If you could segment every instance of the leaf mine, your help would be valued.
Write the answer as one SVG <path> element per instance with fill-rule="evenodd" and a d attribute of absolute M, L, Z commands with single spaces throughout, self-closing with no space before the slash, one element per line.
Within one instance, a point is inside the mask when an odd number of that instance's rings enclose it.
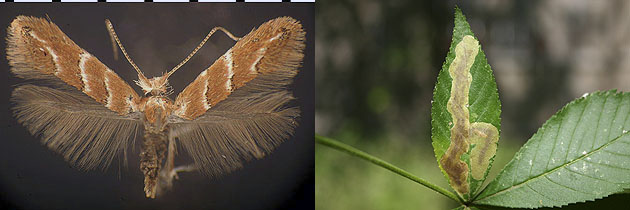
<path fill-rule="evenodd" d="M 468 178 L 469 170 L 474 180 L 482 180 L 490 163 L 490 159 L 495 155 L 499 133 L 498 129 L 490 123 L 480 122 L 470 123 L 469 108 L 469 91 L 472 80 L 472 76 L 470 70 L 480 49 L 479 43 L 473 36 L 467 35 L 457 45 L 455 49 L 455 57 L 452 63 L 449 67 L 449 74 L 452 79 L 450 97 L 447 104 L 447 110 L 451 115 L 453 122 L 453 126 L 451 129 L 451 142 L 446 152 L 440 161 L 442 167 L 448 175 L 451 184 L 460 194 L 467 194 L 470 189 Z M 470 152 L 470 164 L 462 160 L 462 155 L 468 152 L 471 145 L 473 146 Z"/>
<path fill-rule="evenodd" d="M 470 133 L 470 143 L 475 145 L 471 150 L 470 162 L 471 164 L 471 172 L 473 179 L 480 180 L 484 178 L 484 175 L 490 163 L 490 159 L 495 155 L 497 147 L 497 142 L 499 138 L 499 133 L 498 129 L 491 124 L 483 122 L 475 122 L 477 123 L 472 123 Z"/>
<path fill-rule="evenodd" d="M 468 177 L 468 165 L 461 158 L 462 154 L 468 152 L 469 144 L 468 140 L 470 136 L 470 128 L 468 104 L 468 97 L 470 85 L 472 81 L 472 76 L 469 71 L 474 62 L 479 49 L 479 43 L 474 37 L 467 35 L 457 45 L 455 49 L 455 57 L 449 68 L 449 73 L 452 79 L 452 83 L 451 94 L 447 104 L 447 111 L 451 114 L 453 121 L 453 126 L 451 129 L 451 142 L 446 152 L 441 158 L 440 163 L 449 177 L 451 184 L 455 190 L 462 194 L 466 194 L 469 190 Z"/>

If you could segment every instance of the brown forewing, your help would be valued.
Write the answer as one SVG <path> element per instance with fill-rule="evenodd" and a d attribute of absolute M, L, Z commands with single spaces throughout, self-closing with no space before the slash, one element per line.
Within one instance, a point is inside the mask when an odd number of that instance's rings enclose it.
<path fill-rule="evenodd" d="M 300 112 L 298 107 L 290 105 L 293 97 L 287 86 L 292 83 L 303 57 L 305 34 L 300 23 L 291 17 L 282 17 L 268 21 L 242 38 L 211 66 L 200 74 L 176 99 L 174 114 L 169 117 L 170 134 L 178 139 L 184 149 L 193 159 L 197 168 L 209 176 L 216 176 L 242 167 L 243 163 L 254 158 L 262 158 L 293 133 L 298 123 Z"/>
<path fill-rule="evenodd" d="M 189 120 L 195 119 L 205 113 L 209 109 L 225 99 L 234 91 L 261 74 L 266 74 L 276 71 L 291 69 L 296 71 L 303 57 L 304 39 L 305 34 L 300 23 L 295 19 L 288 17 L 281 17 L 268 21 L 242 38 L 229 50 L 207 69 L 202 72 L 198 77 L 179 94 L 175 102 L 176 108 L 174 113 L 179 117 Z"/>
<path fill-rule="evenodd" d="M 7 55 L 13 73 L 22 78 L 29 79 L 42 79 L 57 78 L 69 85 L 81 91 L 109 109 L 121 115 L 137 110 L 136 105 L 140 98 L 134 90 L 115 73 L 103 64 L 96 58 L 78 46 L 53 23 L 41 18 L 22 16 L 18 16 L 11 24 L 9 28 Z"/>

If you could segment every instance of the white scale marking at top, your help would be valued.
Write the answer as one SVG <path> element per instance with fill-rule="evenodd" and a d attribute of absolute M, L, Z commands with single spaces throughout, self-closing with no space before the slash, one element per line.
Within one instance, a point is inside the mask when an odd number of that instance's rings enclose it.
<path fill-rule="evenodd" d="M 113 95 L 111 89 L 110 91 L 109 79 L 109 75 L 106 73 L 114 73 L 112 70 L 108 69 L 107 69 L 104 75 L 104 82 L 106 90 L 108 94 L 107 100 L 106 107 L 111 109 L 111 104 L 113 100 Z"/>
<path fill-rule="evenodd" d="M 46 49 L 51 55 L 57 71 L 55 71 L 55 75 L 58 75 L 62 70 L 61 66 L 59 64 L 59 60 L 57 55 L 56 54 L 50 47 L 46 46 Z"/>
<path fill-rule="evenodd" d="M 53 61 L 55 65 L 56 68 L 55 75 L 59 75 L 57 74 L 62 71 L 60 64 L 59 66 L 59 61 L 58 57 L 54 51 L 48 46 L 44 46 L 53 59 Z M 43 43 L 43 44 L 47 44 L 47 42 L 39 37 L 32 31 L 30 31 L 29 34 L 30 36 L 39 41 Z M 41 47 L 40 50 L 43 50 Z"/>
<path fill-rule="evenodd" d="M 227 63 L 227 71 L 228 69 L 226 85 L 226 90 L 231 91 L 231 80 L 234 74 L 233 70 L 233 66 L 232 53 L 230 48 L 226 54 L 225 58 Z"/>
<path fill-rule="evenodd" d="M 204 87 L 203 91 L 204 89 L 201 99 L 202 99 L 202 103 L 204 107 L 205 110 L 207 110 L 211 108 L 209 104 L 208 103 L 206 95 L 208 90 L 208 80 L 204 80 Z"/>
<path fill-rule="evenodd" d="M 264 47 L 262 48 L 257 51 L 258 55 L 258 57 L 251 66 L 250 69 L 251 72 L 253 73 L 257 73 L 256 66 L 258 63 L 263 57 L 266 50 L 266 48 Z"/>
<path fill-rule="evenodd" d="M 279 33 L 279 34 L 275 36 L 268 40 L 268 42 L 274 41 L 274 40 L 279 38 L 283 33 Z"/>
<path fill-rule="evenodd" d="M 40 38 L 34 33 L 32 32 L 34 31 L 30 31 L 29 34 L 31 36 L 37 40 L 43 43 L 47 44 L 48 43 L 44 40 Z"/>
<path fill-rule="evenodd" d="M 79 66 L 81 73 L 82 80 L 84 85 L 84 90 L 86 93 L 91 92 L 91 90 L 88 83 L 88 77 L 89 75 L 87 74 L 85 65 L 87 61 L 88 60 L 92 57 L 89 53 L 85 52 L 82 52 L 80 55 L 80 59 Z"/>

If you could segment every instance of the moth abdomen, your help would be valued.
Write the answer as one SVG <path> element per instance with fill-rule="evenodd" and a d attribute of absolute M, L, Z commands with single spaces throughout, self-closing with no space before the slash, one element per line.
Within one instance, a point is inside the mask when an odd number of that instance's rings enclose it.
<path fill-rule="evenodd" d="M 157 190 L 158 184 L 159 172 L 161 168 L 161 164 L 165 157 L 165 153 L 167 149 L 168 141 L 167 136 L 165 132 L 152 132 L 146 129 L 145 131 L 142 148 L 140 155 L 140 168 L 144 175 L 144 182 L 145 186 L 144 189 L 146 197 L 155 198 Z"/>

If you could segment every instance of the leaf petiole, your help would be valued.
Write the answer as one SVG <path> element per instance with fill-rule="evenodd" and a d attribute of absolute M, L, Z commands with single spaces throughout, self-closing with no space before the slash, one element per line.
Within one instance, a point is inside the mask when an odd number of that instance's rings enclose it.
<path fill-rule="evenodd" d="M 351 146 L 330 138 L 324 137 L 316 134 L 315 137 L 316 143 L 336 149 L 347 153 L 354 156 L 361 158 L 391 171 L 395 173 L 411 180 L 437 192 L 459 203 L 463 204 L 465 202 L 453 193 L 429 182 L 385 161 L 371 155 L 362 151 Z"/>

